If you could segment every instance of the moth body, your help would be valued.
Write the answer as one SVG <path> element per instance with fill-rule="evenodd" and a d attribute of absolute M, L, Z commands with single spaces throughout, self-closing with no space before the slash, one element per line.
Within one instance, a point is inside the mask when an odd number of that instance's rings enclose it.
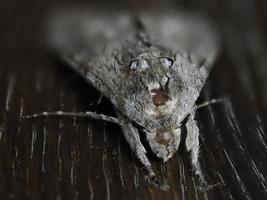
<path fill-rule="evenodd" d="M 165 11 L 154 14 L 141 13 L 137 19 L 124 12 L 113 12 L 102 14 L 74 9 L 53 15 L 50 25 L 49 41 L 51 46 L 61 55 L 66 63 L 80 74 L 87 82 L 93 86 L 104 96 L 112 102 L 125 138 L 141 163 L 148 169 L 150 176 L 154 175 L 144 147 L 140 139 L 137 123 L 142 129 L 153 153 L 165 162 L 178 150 L 181 138 L 181 126 L 185 125 L 187 130 L 186 145 L 187 150 L 191 152 L 192 165 L 199 174 L 198 156 L 199 146 L 199 131 L 194 118 L 196 107 L 196 101 L 204 85 L 218 50 L 217 36 L 211 26 L 201 17 L 194 17 L 181 12 Z M 136 26 L 136 19 L 142 26 Z"/>

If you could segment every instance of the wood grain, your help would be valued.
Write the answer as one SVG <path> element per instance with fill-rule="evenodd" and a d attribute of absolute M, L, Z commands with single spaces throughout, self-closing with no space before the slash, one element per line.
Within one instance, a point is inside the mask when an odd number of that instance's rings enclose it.
<path fill-rule="evenodd" d="M 215 186 L 206 191 L 199 190 L 191 168 L 189 157 L 183 145 L 172 159 L 164 164 L 150 155 L 153 165 L 159 175 L 171 188 L 167 191 L 160 191 L 146 183 L 144 176 L 144 170 L 138 163 L 123 137 L 119 127 L 106 122 L 79 118 L 53 117 L 23 120 L 21 115 L 47 111 L 63 110 L 68 111 L 85 111 L 89 110 L 111 115 L 115 114 L 110 103 L 104 99 L 96 106 L 99 94 L 72 71 L 49 55 L 45 48 L 43 30 L 43 24 L 47 11 L 56 4 L 64 4 L 59 1 L 37 1 L 30 0 L 26 2 L 18 1 L 1 1 L 0 11 L 3 15 L 0 20 L 0 34 L 1 38 L 0 55 L 0 189 L 1 199 L 169 199 L 267 199 L 267 137 L 266 133 L 267 123 L 267 48 L 267 3 L 263 0 L 229 0 L 177 1 L 176 7 L 182 6 L 189 10 L 200 10 L 214 19 L 222 36 L 222 50 L 198 103 L 212 98 L 225 97 L 229 99 L 223 103 L 200 109 L 197 114 L 197 118 L 201 136 L 201 164 L 208 183 Z"/>

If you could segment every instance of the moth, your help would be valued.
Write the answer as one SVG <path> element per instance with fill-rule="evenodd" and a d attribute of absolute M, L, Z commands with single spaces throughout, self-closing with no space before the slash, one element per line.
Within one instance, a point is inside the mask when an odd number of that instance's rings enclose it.
<path fill-rule="evenodd" d="M 191 153 L 191 161 L 196 174 L 201 175 L 198 159 L 199 155 L 199 130 L 195 119 L 195 113 L 198 107 L 196 102 L 203 87 L 218 53 L 218 36 L 212 25 L 202 16 L 173 10 L 165 10 L 148 13 L 143 12 L 135 14 L 124 11 L 101 11 L 78 8 L 74 9 L 57 10 L 48 21 L 47 26 L 49 42 L 50 47 L 74 70 L 113 104 L 117 117 L 108 116 L 92 112 L 72 113 L 60 111 L 49 113 L 45 112 L 26 116 L 26 118 L 51 115 L 82 116 L 109 121 L 118 124 L 121 128 L 124 136 L 130 147 L 142 165 L 147 169 L 149 180 L 157 186 L 156 176 L 147 157 L 145 149 L 140 138 L 140 134 L 144 134 L 149 146 L 154 154 L 165 162 L 172 157 L 178 149 L 181 139 L 181 127 L 185 126 L 187 130 L 185 142 L 186 149 Z M 213 100 L 200 106 L 207 105 L 217 101 Z"/>

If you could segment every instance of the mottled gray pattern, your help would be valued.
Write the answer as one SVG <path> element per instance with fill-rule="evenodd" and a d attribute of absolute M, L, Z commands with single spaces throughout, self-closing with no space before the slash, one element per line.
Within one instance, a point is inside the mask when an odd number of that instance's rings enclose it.
<path fill-rule="evenodd" d="M 217 43 L 218 39 L 215 32 L 203 17 L 180 13 L 179 15 L 171 11 L 164 11 L 153 14 L 140 14 L 135 17 L 130 16 L 127 12 L 112 12 L 104 14 L 96 14 L 101 12 L 91 12 L 79 10 L 56 11 L 48 22 L 49 30 L 49 39 L 51 47 L 58 52 L 68 64 L 82 76 L 102 94 L 111 101 L 118 115 L 118 119 L 127 142 L 142 164 L 148 169 L 150 181 L 156 185 L 160 185 L 156 179 L 150 163 L 146 156 L 146 151 L 139 137 L 139 131 L 143 131 L 152 151 L 165 162 L 177 151 L 180 141 L 181 127 L 188 116 L 186 124 L 187 133 L 186 144 L 187 151 L 191 151 L 192 163 L 198 175 L 202 178 L 198 161 L 199 143 L 198 139 L 199 131 L 194 116 L 196 108 L 195 103 L 202 89 L 218 51 Z M 142 130 L 137 129 L 136 124 L 140 126 Z M 89 118 L 94 116 L 88 114 Z M 98 116 L 97 118 L 106 119 Z"/>

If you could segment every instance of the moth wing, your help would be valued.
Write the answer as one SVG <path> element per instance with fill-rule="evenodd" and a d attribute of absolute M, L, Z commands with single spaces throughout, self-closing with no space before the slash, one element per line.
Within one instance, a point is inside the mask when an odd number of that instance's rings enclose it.
<path fill-rule="evenodd" d="M 47 20 L 46 24 L 48 43 L 52 48 L 61 52 L 71 52 L 69 53 L 77 52 L 90 52 L 92 56 L 97 56 L 104 53 L 101 51 L 110 43 L 118 40 L 130 35 L 135 32 L 132 20 L 129 14 L 125 12 L 106 11 L 103 9 L 94 9 L 90 10 L 85 8 L 80 7 L 74 8 L 73 7 L 69 8 L 65 8 L 52 10 Z"/>
<path fill-rule="evenodd" d="M 65 8 L 61 10 L 58 9 L 51 13 L 46 23 L 48 43 L 49 47 L 54 50 L 64 58 L 62 59 L 105 96 L 112 100 L 115 93 L 119 91 L 120 83 L 120 70 L 117 69 L 121 67 L 113 55 L 115 51 L 119 51 L 121 44 L 119 41 L 135 33 L 133 22 L 129 14 L 125 12 L 99 12 L 105 10 L 90 10 L 79 7 L 77 8 Z"/>
<path fill-rule="evenodd" d="M 193 62 L 198 63 L 203 63 L 208 70 L 213 63 L 217 55 L 218 51 L 218 46 L 219 40 L 217 32 L 209 21 L 203 16 L 196 14 L 188 14 L 177 11 L 169 10 L 167 11 L 162 11 L 161 13 L 151 14 L 143 14 L 140 18 L 144 26 L 146 31 L 153 41 L 159 45 L 178 53 L 191 55 L 190 56 Z"/>

